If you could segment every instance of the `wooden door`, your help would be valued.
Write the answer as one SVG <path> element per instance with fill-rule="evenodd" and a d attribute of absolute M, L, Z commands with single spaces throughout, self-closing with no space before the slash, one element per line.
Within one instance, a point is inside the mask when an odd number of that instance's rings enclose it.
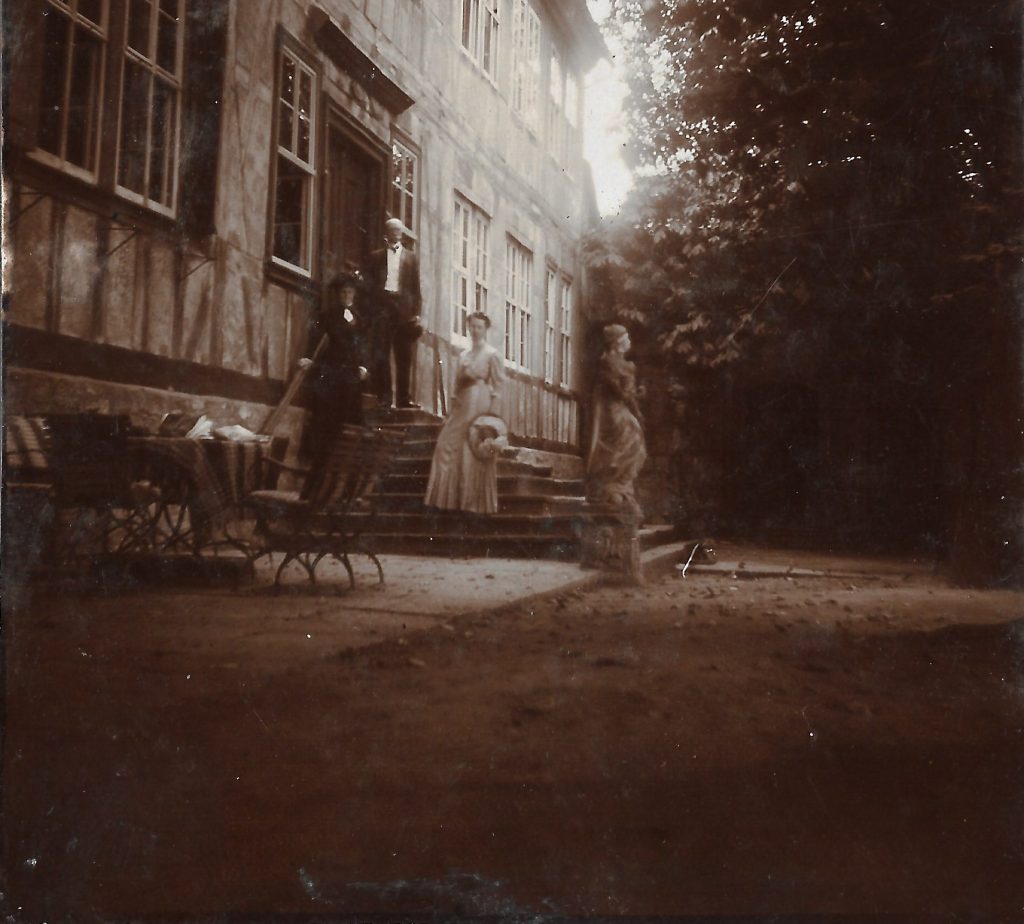
<path fill-rule="evenodd" d="M 323 218 L 322 256 L 323 278 L 327 283 L 339 272 L 363 269 L 372 250 L 381 245 L 381 218 L 383 205 L 381 199 L 381 161 L 338 127 L 331 126 L 328 137 Z"/>

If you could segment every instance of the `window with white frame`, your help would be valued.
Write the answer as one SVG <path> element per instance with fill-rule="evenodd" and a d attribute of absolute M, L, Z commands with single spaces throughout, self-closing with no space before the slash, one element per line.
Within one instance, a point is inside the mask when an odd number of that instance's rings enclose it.
<path fill-rule="evenodd" d="M 497 67 L 499 17 L 498 12 L 498 0 L 462 0 L 462 45 L 469 55 L 492 81 L 496 79 Z"/>
<path fill-rule="evenodd" d="M 578 129 L 579 117 L 579 87 L 578 80 L 574 72 L 571 68 L 567 68 L 565 76 L 565 112 L 569 125 L 574 129 Z"/>
<path fill-rule="evenodd" d="M 489 232 L 491 223 L 485 214 L 457 195 L 454 200 L 453 227 L 452 320 L 452 332 L 456 338 L 468 338 L 468 315 L 475 312 L 488 313 Z"/>
<path fill-rule="evenodd" d="M 168 212 L 172 211 L 176 193 L 178 141 L 182 80 L 182 59 L 184 20 L 184 0 L 134 0 L 129 4 L 123 60 L 122 84 L 123 88 L 119 117 L 117 184 L 120 191 L 148 205 Z"/>
<path fill-rule="evenodd" d="M 107 0 L 72 0 L 65 2 L 48 1 L 43 6 L 43 59 L 41 71 L 47 78 L 40 81 L 39 116 L 37 151 L 44 159 L 63 169 L 95 179 L 98 170 L 102 91 L 109 33 Z"/>
<path fill-rule="evenodd" d="M 272 245 L 271 254 L 273 262 L 308 276 L 312 274 L 312 245 L 314 190 L 316 177 L 315 148 L 317 115 L 316 108 L 316 73 L 289 47 L 281 46 L 278 57 L 278 80 L 276 104 L 276 152 L 273 196 Z"/>
<path fill-rule="evenodd" d="M 572 356 L 573 323 L 572 312 L 573 295 L 571 281 L 563 277 L 560 279 L 559 304 L 559 384 L 566 388 L 571 388 L 573 383 Z"/>
<path fill-rule="evenodd" d="M 558 49 L 553 47 L 550 62 L 549 87 L 548 124 L 547 136 L 548 150 L 557 160 L 561 161 L 564 143 L 564 101 L 565 87 L 564 74 Z"/>
<path fill-rule="evenodd" d="M 566 120 L 563 153 L 563 161 L 567 167 L 571 169 L 573 165 L 573 156 L 578 146 L 578 133 L 580 117 L 580 93 L 578 80 L 575 73 L 571 67 L 567 67 L 565 73 L 565 100 L 564 104 Z"/>
<path fill-rule="evenodd" d="M 418 179 L 418 157 L 411 149 L 397 140 L 392 140 L 392 179 L 390 212 L 391 216 L 400 219 L 408 230 L 415 235 L 417 227 Z"/>
<path fill-rule="evenodd" d="M 540 19 L 528 0 L 513 0 L 513 43 L 511 100 L 513 109 L 522 116 L 527 125 L 535 131 L 538 127 L 538 99 L 540 83 Z"/>
<path fill-rule="evenodd" d="M 531 365 L 532 323 L 532 253 L 512 237 L 508 236 L 506 242 L 505 359 L 524 370 L 529 370 Z"/>
<path fill-rule="evenodd" d="M 558 274 L 555 270 L 549 267 L 546 271 L 544 311 L 543 366 L 543 374 L 545 382 L 551 384 L 555 382 L 557 359 L 556 347 L 559 304 L 559 290 L 560 286 Z"/>
<path fill-rule="evenodd" d="M 41 70 L 46 79 L 39 81 L 38 128 L 32 157 L 171 217 L 175 214 L 178 184 L 185 38 L 185 0 L 43 0 L 38 5 L 42 18 Z M 115 137 L 109 150 L 100 147 L 103 135 Z"/>

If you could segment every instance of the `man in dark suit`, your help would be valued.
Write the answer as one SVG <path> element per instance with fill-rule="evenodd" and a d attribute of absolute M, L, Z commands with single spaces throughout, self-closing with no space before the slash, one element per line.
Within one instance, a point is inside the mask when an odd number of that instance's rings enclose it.
<path fill-rule="evenodd" d="M 422 302 L 418 259 L 403 245 L 403 237 L 407 232 L 402 222 L 394 217 L 385 223 L 386 247 L 371 254 L 366 274 L 373 313 L 372 332 L 371 381 L 381 406 L 391 406 L 391 388 L 390 353 L 394 350 L 396 373 L 395 378 L 397 406 L 401 408 L 419 407 L 411 400 L 410 379 L 416 341 L 422 333 L 420 318 Z"/>

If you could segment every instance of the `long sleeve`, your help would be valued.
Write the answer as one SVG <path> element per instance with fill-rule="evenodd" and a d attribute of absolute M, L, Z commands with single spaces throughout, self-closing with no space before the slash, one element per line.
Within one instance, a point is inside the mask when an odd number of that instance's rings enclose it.
<path fill-rule="evenodd" d="M 466 387 L 472 383 L 472 380 L 468 374 L 466 368 L 466 363 L 468 355 L 468 351 L 464 351 L 458 355 L 455 365 L 454 392 L 456 396 Z"/>
<path fill-rule="evenodd" d="M 311 313 L 307 327 L 308 328 L 306 349 L 303 356 L 311 358 L 314 354 L 325 332 L 321 314 L 318 311 Z"/>
<path fill-rule="evenodd" d="M 492 401 L 496 401 L 501 398 L 506 380 L 503 360 L 497 351 L 490 354 L 488 373 L 488 381 L 491 393 Z"/>
<path fill-rule="evenodd" d="M 406 251 L 408 263 L 407 273 L 408 293 L 408 302 L 411 316 L 419 316 L 422 312 L 422 298 L 420 280 L 420 268 L 417 254 Z"/>

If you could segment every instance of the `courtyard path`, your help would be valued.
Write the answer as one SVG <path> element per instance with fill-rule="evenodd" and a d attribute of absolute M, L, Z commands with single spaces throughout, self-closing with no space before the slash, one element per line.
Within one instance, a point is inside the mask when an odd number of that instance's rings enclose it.
<path fill-rule="evenodd" d="M 481 914 L 922 913 L 967 910 L 1020 915 L 1024 899 L 1024 595 L 950 588 L 934 577 L 892 569 L 853 578 L 745 577 L 742 571 L 657 579 L 645 587 L 572 590 L 497 613 L 432 611 L 424 601 L 391 612 L 342 597 L 201 590 L 74 598 L 45 593 L 8 617 L 5 782 L 6 903 L 19 921 L 118 920 L 132 914 L 191 916 L 227 912 L 360 912 Z"/>

